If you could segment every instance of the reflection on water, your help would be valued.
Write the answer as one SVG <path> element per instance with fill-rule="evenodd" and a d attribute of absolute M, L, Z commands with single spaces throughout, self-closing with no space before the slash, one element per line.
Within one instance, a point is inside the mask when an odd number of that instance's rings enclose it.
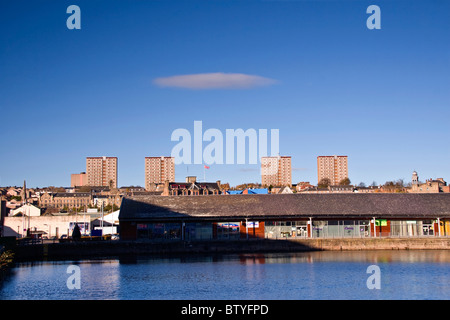
<path fill-rule="evenodd" d="M 200 255 L 185 255 L 176 257 L 152 256 L 145 256 L 145 255 L 129 257 L 129 256 L 119 259 L 123 264 L 152 262 L 150 263 L 182 263 L 205 262 L 220 262 L 237 260 L 242 264 L 289 263 L 307 263 L 332 261 L 337 262 L 341 261 L 354 262 L 382 263 L 397 262 L 408 262 L 412 263 L 419 262 L 442 263 L 450 263 L 450 250 L 370 250 L 362 251 L 317 251 L 297 253 L 286 253 L 234 254 Z"/>
<path fill-rule="evenodd" d="M 13 268 L 0 287 L 0 299 L 156 299 L 177 300 L 213 299 L 217 300 L 238 299 L 280 299 L 284 300 L 301 299 L 450 299 L 450 250 L 415 250 L 389 251 L 333 251 L 279 254 L 202 255 L 170 257 L 140 256 L 103 260 L 64 261 L 19 263 Z M 381 290 L 369 290 L 366 285 L 367 277 L 367 267 L 374 264 L 379 265 L 381 272 Z M 73 264 L 80 266 L 81 290 L 69 290 L 66 283 L 71 274 L 67 274 L 67 267 Z"/>

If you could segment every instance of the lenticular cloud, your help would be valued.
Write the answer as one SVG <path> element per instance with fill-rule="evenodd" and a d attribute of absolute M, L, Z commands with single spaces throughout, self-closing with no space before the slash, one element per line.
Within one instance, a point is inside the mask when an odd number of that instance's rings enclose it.
<path fill-rule="evenodd" d="M 242 88 L 244 89 L 256 87 L 272 85 L 276 82 L 275 80 L 255 75 L 250 75 L 238 73 L 205 73 L 201 74 L 179 75 L 168 77 L 157 78 L 152 82 L 161 87 L 174 87 L 192 89 L 237 89 Z"/>

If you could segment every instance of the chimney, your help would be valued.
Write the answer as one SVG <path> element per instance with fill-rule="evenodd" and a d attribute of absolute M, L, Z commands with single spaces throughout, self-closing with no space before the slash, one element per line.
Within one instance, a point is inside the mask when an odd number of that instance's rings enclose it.
<path fill-rule="evenodd" d="M 165 180 L 163 193 L 160 195 L 165 196 L 169 196 L 169 180 Z"/>
<path fill-rule="evenodd" d="M 187 176 L 186 179 L 186 183 L 196 183 L 196 176 Z"/>

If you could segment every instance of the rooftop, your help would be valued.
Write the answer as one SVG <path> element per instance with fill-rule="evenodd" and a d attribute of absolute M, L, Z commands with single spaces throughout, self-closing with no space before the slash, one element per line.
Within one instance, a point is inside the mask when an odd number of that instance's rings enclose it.
<path fill-rule="evenodd" d="M 450 194 L 416 194 L 374 193 L 352 194 L 314 194 L 240 195 L 179 196 L 136 196 L 123 198 L 119 217 L 121 221 L 152 220 L 187 220 L 250 219 L 304 218 L 317 218 L 366 219 L 376 218 L 407 219 L 417 218 L 422 219 L 450 218 Z"/>

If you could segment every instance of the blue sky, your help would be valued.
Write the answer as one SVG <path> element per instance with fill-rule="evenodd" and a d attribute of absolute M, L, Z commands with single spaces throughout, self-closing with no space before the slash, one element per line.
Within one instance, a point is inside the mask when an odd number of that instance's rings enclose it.
<path fill-rule="evenodd" d="M 202 120 L 203 128 L 232 129 L 280 129 L 280 154 L 292 156 L 292 182 L 307 181 L 317 183 L 316 156 L 321 155 L 349 155 L 349 176 L 352 182 L 378 183 L 401 178 L 410 181 L 412 170 L 417 170 L 421 180 L 442 177 L 449 182 L 450 56 L 450 1 L 258 1 L 204 1 L 2 1 L 0 13 L 0 110 L 2 134 L 0 185 L 21 185 L 26 178 L 28 186 L 70 186 L 70 174 L 85 171 L 85 157 L 90 156 L 117 156 L 119 160 L 119 185 L 144 185 L 144 156 L 169 155 L 176 144 L 169 139 L 176 128 L 185 128 L 193 132 L 194 120 Z M 184 88 L 158 85 L 156 79 L 184 75 L 195 75 L 207 73 L 243 74 L 274 80 L 271 84 L 241 88 Z M 246 182 L 260 182 L 259 165 L 213 165 L 206 172 L 207 180 L 228 182 L 233 185 Z M 381 30 L 369 30 L 366 26 L 367 6 L 377 4 L 381 10 Z M 81 8 L 81 30 L 68 30 L 66 8 L 73 3 Z M 178 165 L 176 169 L 176 180 L 183 180 L 187 174 L 203 177 L 203 165 Z"/>

